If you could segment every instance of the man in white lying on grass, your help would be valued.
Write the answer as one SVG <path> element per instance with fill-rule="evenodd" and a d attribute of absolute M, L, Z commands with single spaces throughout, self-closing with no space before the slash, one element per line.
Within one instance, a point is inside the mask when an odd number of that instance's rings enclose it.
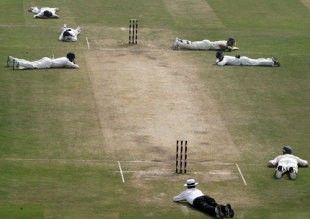
<path fill-rule="evenodd" d="M 61 33 L 59 37 L 60 42 L 61 41 L 70 42 L 76 42 L 78 38 L 77 38 L 81 31 L 81 28 L 79 26 L 75 29 L 67 27 L 67 26 L 65 23 L 64 25 L 61 29 Z"/>
<path fill-rule="evenodd" d="M 175 202 L 186 202 L 196 209 L 209 215 L 220 219 L 227 218 L 233 218 L 234 216 L 234 210 L 232 209 L 230 204 L 222 205 L 217 203 L 215 199 L 205 194 L 200 190 L 195 187 L 199 184 L 195 181 L 195 179 L 190 178 L 192 179 L 188 179 L 184 185 L 184 186 L 188 188 L 182 192 L 178 195 L 173 198 L 174 203 Z"/>
<path fill-rule="evenodd" d="M 192 41 L 176 38 L 175 42 L 173 44 L 172 49 L 178 50 L 179 49 L 198 50 L 217 50 L 230 51 L 239 50 L 239 48 L 234 46 L 236 43 L 235 39 L 230 37 L 228 40 L 212 41 L 211 41 L 207 39 L 200 41 Z"/>
<path fill-rule="evenodd" d="M 267 163 L 268 167 L 274 167 L 276 168 L 275 173 L 275 178 L 280 179 L 284 174 L 288 173 L 289 178 L 293 180 L 296 179 L 298 171 L 298 166 L 303 167 L 308 167 L 308 162 L 294 155 L 293 154 L 292 146 L 286 145 L 282 148 L 282 155 L 279 155 L 272 160 L 271 160 Z"/>
<path fill-rule="evenodd" d="M 66 57 L 55 58 L 43 57 L 42 59 L 35 61 L 30 61 L 23 59 L 16 58 L 11 56 L 8 56 L 7 62 L 7 66 L 12 67 L 14 68 L 12 69 L 37 69 L 58 68 L 79 68 L 79 66 L 74 62 L 75 58 L 75 54 L 70 52 L 66 55 Z"/>
<path fill-rule="evenodd" d="M 260 58 L 254 59 L 244 56 L 237 55 L 235 56 L 231 56 L 223 55 L 225 54 L 221 51 L 217 51 L 216 54 L 216 65 L 221 66 L 227 65 L 242 66 L 264 66 L 279 67 L 280 65 L 279 61 L 275 58 L 274 57 L 268 58 Z"/>
<path fill-rule="evenodd" d="M 31 7 L 27 10 L 30 12 L 34 13 L 35 15 L 32 17 L 37 18 L 41 18 L 45 19 L 50 18 L 58 18 L 60 17 L 56 14 L 56 11 L 60 10 L 58 9 L 60 8 L 55 8 L 45 7 L 39 8 L 37 6 Z"/>

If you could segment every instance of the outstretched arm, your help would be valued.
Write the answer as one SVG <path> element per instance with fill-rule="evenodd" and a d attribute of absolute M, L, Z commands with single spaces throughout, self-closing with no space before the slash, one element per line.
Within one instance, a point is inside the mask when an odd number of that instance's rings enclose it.
<path fill-rule="evenodd" d="M 226 63 L 227 62 L 223 59 L 221 60 L 217 59 L 216 61 L 216 65 L 220 66 L 224 66 Z"/>
<path fill-rule="evenodd" d="M 79 65 L 73 63 L 72 68 L 79 68 Z"/>
<path fill-rule="evenodd" d="M 277 166 L 278 163 L 281 155 L 278 156 L 272 160 L 269 160 L 267 164 L 268 167 L 273 167 Z"/>
<path fill-rule="evenodd" d="M 296 157 L 298 164 L 298 166 L 303 167 L 308 167 L 308 161 L 306 160 L 304 160 L 298 157 Z"/>
<path fill-rule="evenodd" d="M 185 201 L 186 200 L 185 197 L 185 193 L 183 192 L 173 198 L 173 201 L 176 202 Z"/>
<path fill-rule="evenodd" d="M 239 50 L 239 48 L 237 47 L 232 47 L 231 49 L 232 51 Z"/>
<path fill-rule="evenodd" d="M 63 38 L 63 35 L 64 31 L 62 31 L 59 37 L 60 42 Z"/>
<path fill-rule="evenodd" d="M 65 66 L 65 67 L 70 68 L 79 68 L 79 65 L 76 64 L 72 62 L 68 61 Z"/>
<path fill-rule="evenodd" d="M 269 161 L 267 164 L 267 168 L 268 167 L 272 168 L 276 166 Z"/>
<path fill-rule="evenodd" d="M 239 50 L 239 48 L 237 47 L 225 46 L 227 47 L 223 50 L 228 51 L 230 52 L 231 51 Z"/>

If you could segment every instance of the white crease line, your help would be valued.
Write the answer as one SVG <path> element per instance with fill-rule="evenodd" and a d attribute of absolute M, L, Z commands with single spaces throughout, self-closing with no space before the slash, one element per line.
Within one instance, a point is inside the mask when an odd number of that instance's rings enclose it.
<path fill-rule="evenodd" d="M 122 162 L 137 163 L 161 163 L 166 161 L 159 161 L 145 160 L 122 160 Z"/>
<path fill-rule="evenodd" d="M 86 40 L 88 49 L 90 49 L 90 45 L 88 39 L 88 37 L 86 37 Z"/>
<path fill-rule="evenodd" d="M 138 52 L 142 52 L 157 51 L 161 52 L 162 51 L 169 50 L 167 49 L 157 49 L 145 48 L 147 49 L 141 48 L 131 48 L 127 47 L 129 48 L 99 48 L 96 50 L 109 51 L 123 51 Z"/>
<path fill-rule="evenodd" d="M 240 168 L 239 167 L 237 163 L 235 163 L 236 166 L 242 179 L 245 186 L 247 186 L 247 184 L 243 175 Z"/>
<path fill-rule="evenodd" d="M 169 52 L 174 53 L 181 52 L 183 51 L 178 51 L 172 50 L 168 48 L 134 48 L 129 47 L 125 48 L 95 48 L 96 50 L 101 51 L 105 51 L 120 52 L 124 51 L 125 52 Z M 184 52 L 187 52 L 187 50 L 184 50 Z"/>
<path fill-rule="evenodd" d="M 120 161 L 116 161 L 118 162 L 118 165 L 119 167 L 122 180 L 123 183 L 125 183 L 125 182 L 122 169 L 121 166 Z"/>
<path fill-rule="evenodd" d="M 78 159 L 61 159 L 53 158 L 49 159 L 39 158 L 2 158 L 4 159 L 0 159 L 2 161 L 43 161 L 48 162 L 52 161 L 67 162 L 111 162 L 111 160 L 96 160 Z"/>
<path fill-rule="evenodd" d="M 0 27 L 10 27 L 8 28 L 15 27 L 39 27 L 39 25 L 25 24 L 0 24 Z M 27 10 L 28 9 L 24 10 L 27 11 Z"/>
<path fill-rule="evenodd" d="M 122 171 L 124 173 L 133 173 L 140 172 L 142 171 Z M 112 171 L 117 173 L 121 172 L 121 171 Z"/>
<path fill-rule="evenodd" d="M 130 170 L 124 171 L 126 170 L 122 170 L 123 173 L 130 173 L 145 172 L 154 173 L 154 172 L 158 173 L 156 172 L 165 173 L 170 172 L 174 174 L 174 172 L 170 169 L 165 169 L 161 168 L 160 171 L 148 170 Z M 118 173 L 122 171 L 116 170 L 112 172 Z"/>

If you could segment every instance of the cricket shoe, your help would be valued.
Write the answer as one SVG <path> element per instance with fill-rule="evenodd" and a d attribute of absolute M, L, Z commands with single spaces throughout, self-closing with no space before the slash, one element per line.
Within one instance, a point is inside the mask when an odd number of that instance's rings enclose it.
<path fill-rule="evenodd" d="M 20 69 L 20 65 L 18 61 L 14 60 L 13 61 L 13 70 L 18 69 Z"/>
<path fill-rule="evenodd" d="M 234 210 L 232 209 L 230 204 L 229 203 L 227 204 L 226 205 L 224 209 L 224 216 L 228 218 L 233 218 L 234 216 Z"/>
<path fill-rule="evenodd" d="M 279 179 L 282 178 L 283 175 L 285 171 L 283 167 L 282 166 L 278 166 L 276 169 L 275 174 L 275 178 Z"/>
<path fill-rule="evenodd" d="M 179 39 L 177 38 L 176 38 L 172 46 L 173 51 L 174 50 L 178 50 L 179 48 L 178 43 Z"/>
<path fill-rule="evenodd" d="M 289 178 L 293 180 L 295 180 L 297 176 L 296 172 L 294 171 L 293 167 L 290 167 L 289 170 Z"/>
<path fill-rule="evenodd" d="M 222 210 L 221 211 L 221 207 L 219 204 L 217 207 L 216 205 L 215 212 L 216 215 L 214 216 L 218 219 L 223 219 L 224 218 L 224 214 Z"/>
<path fill-rule="evenodd" d="M 283 172 L 278 170 L 276 170 L 275 173 L 275 178 L 279 179 L 282 178 Z"/>
<path fill-rule="evenodd" d="M 12 56 L 8 56 L 7 59 L 7 67 L 13 67 L 14 59 Z"/>
<path fill-rule="evenodd" d="M 280 62 L 274 57 L 272 57 L 273 65 L 273 66 L 278 67 L 280 67 Z"/>

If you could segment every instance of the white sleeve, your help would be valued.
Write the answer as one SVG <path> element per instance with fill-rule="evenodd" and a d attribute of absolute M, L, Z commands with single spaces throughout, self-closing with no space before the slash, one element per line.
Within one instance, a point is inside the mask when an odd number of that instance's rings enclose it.
<path fill-rule="evenodd" d="M 185 192 L 183 192 L 173 198 L 174 203 L 175 202 L 184 201 L 186 200 L 185 197 Z"/>
<path fill-rule="evenodd" d="M 232 51 L 239 50 L 239 48 L 237 47 L 232 47 Z"/>
<path fill-rule="evenodd" d="M 76 64 L 72 62 L 68 61 L 67 60 L 66 67 L 71 68 L 79 68 L 79 65 Z"/>
<path fill-rule="evenodd" d="M 43 16 L 44 11 L 42 9 L 40 12 L 35 15 L 34 14 L 34 18 L 44 17 Z"/>
<path fill-rule="evenodd" d="M 295 156 L 299 166 L 303 166 L 304 167 L 308 166 L 308 164 L 307 160 L 304 160 L 296 156 Z"/>
<path fill-rule="evenodd" d="M 226 62 L 224 59 L 221 61 L 220 62 L 218 58 L 216 61 L 216 64 L 219 66 L 223 66 L 227 63 Z"/>
<path fill-rule="evenodd" d="M 63 38 L 63 35 L 64 31 L 62 31 L 59 37 L 60 42 Z"/>
<path fill-rule="evenodd" d="M 271 160 L 267 163 L 273 164 L 271 165 L 276 166 L 278 163 L 281 155 L 278 156 L 272 160 Z"/>

